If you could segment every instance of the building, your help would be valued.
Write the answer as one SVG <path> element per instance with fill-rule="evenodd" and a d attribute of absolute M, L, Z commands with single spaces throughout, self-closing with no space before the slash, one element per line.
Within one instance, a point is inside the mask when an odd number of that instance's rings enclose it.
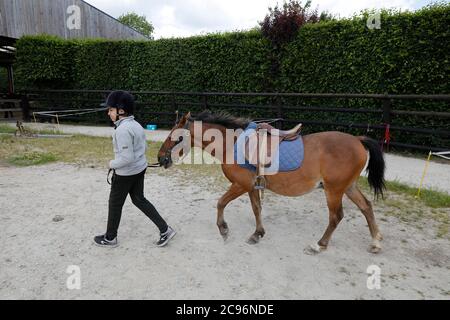
<path fill-rule="evenodd" d="M 14 45 L 16 40 L 25 35 L 33 35 L 44 34 L 55 35 L 65 39 L 84 38 L 124 39 L 147 40 L 150 39 L 134 29 L 123 24 L 111 16 L 82 0 L 0 0 L 0 70 L 0 79 L 8 78 L 8 89 L 10 93 L 14 92 L 12 66 L 15 50 Z M 5 85 L 3 84 L 0 89 L 2 92 Z"/>

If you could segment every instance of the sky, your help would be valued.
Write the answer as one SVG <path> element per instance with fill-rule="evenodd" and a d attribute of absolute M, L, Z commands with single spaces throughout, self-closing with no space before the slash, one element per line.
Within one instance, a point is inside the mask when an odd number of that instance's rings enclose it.
<path fill-rule="evenodd" d="M 87 0 L 85 1 L 116 18 L 127 12 L 135 12 L 140 15 L 144 15 L 154 26 L 154 38 L 185 37 L 210 33 L 243 30 L 247 30 L 257 26 L 259 21 L 263 20 L 268 11 L 268 7 L 274 7 L 277 3 L 282 4 L 284 0 L 122 0 L 118 1 L 104 0 Z M 347 17 L 366 8 L 396 8 L 414 10 L 433 2 L 433 0 L 318 0 L 312 0 L 312 8 L 318 7 L 319 11 L 327 11 L 341 17 Z"/>

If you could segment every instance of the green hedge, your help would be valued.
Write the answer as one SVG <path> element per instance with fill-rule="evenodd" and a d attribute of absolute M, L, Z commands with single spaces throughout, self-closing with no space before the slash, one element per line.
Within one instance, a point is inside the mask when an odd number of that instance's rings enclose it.
<path fill-rule="evenodd" d="M 444 94 L 450 92 L 450 65 L 448 56 L 450 51 L 450 4 L 439 4 L 414 12 L 404 12 L 382 11 L 381 29 L 369 30 L 366 26 L 367 14 L 363 17 L 326 22 L 304 26 L 295 39 L 274 55 L 279 57 L 280 72 L 274 74 L 271 65 L 274 52 L 270 43 L 257 31 L 216 34 L 180 39 L 166 39 L 145 42 L 135 41 L 78 40 L 67 41 L 48 36 L 24 37 L 17 42 L 17 62 L 15 66 L 18 87 L 23 89 L 38 88 L 95 89 L 126 89 L 134 91 L 197 91 L 250 92 L 276 91 L 283 92 L 340 93 Z M 337 122 L 382 124 L 381 115 L 350 114 L 346 113 L 290 112 L 285 118 L 312 120 L 324 120 Z M 286 104 L 353 107 L 380 109 L 380 102 L 361 100 L 295 100 L 285 99 Z M 394 117 L 392 125 L 450 129 L 448 121 L 423 117 Z M 428 145 L 450 145 L 448 139 L 396 133 L 396 141 Z M 393 108 L 418 110 L 449 111 L 448 103 L 402 103 Z M 247 98 L 238 102 L 267 104 L 273 102 L 268 99 Z M 266 112 L 249 112 L 253 116 L 267 117 Z M 311 127 L 315 131 L 329 129 L 325 127 Z M 165 106 L 155 105 L 155 110 L 164 110 Z M 232 100 L 224 98 L 215 102 L 228 102 Z M 352 133 L 367 133 L 352 129 Z"/>
<path fill-rule="evenodd" d="M 67 41 L 47 36 L 25 37 L 19 40 L 16 68 L 19 86 L 25 89 L 39 87 L 77 89 L 109 89 L 124 88 L 136 91 L 231 91 L 237 92 L 260 91 L 266 75 L 268 66 L 266 58 L 270 50 L 268 43 L 257 31 L 248 32 L 220 34 L 182 39 L 166 39 L 145 42 L 133 41 L 81 40 Z"/>
<path fill-rule="evenodd" d="M 43 89 L 50 88 L 55 89 L 57 88 L 64 89 L 73 87 L 75 83 L 75 69 L 74 60 L 75 54 L 78 50 L 78 43 L 74 41 L 65 41 L 57 37 L 44 35 L 42 36 L 26 36 L 21 38 L 17 43 L 17 53 L 16 62 L 14 66 L 16 83 L 18 89 L 38 88 Z"/>
<path fill-rule="evenodd" d="M 97 89 L 125 88 L 139 90 L 220 91 L 257 92 L 267 88 L 265 83 L 269 70 L 270 44 L 256 31 L 235 33 L 219 34 L 181 39 L 164 39 L 150 42 L 90 40 L 66 41 L 51 36 L 24 37 L 18 41 L 16 72 L 19 84 L 25 87 L 55 87 Z M 283 92 L 408 93 L 445 93 L 449 91 L 449 81 L 450 65 L 448 55 L 450 51 L 450 5 L 441 5 L 411 13 L 383 13 L 381 30 L 368 30 L 365 18 L 358 18 L 307 25 L 301 29 L 296 39 L 285 47 L 281 60 L 282 71 L 274 90 Z"/>
<path fill-rule="evenodd" d="M 280 91 L 289 92 L 375 93 L 406 94 L 450 94 L 450 65 L 449 61 L 450 43 L 450 5 L 446 4 L 423 9 L 413 13 L 407 12 L 403 13 L 383 11 L 381 15 L 381 29 L 369 30 L 366 26 L 367 16 L 360 18 L 308 25 L 301 29 L 297 38 L 286 47 L 281 69 L 281 75 L 278 83 Z M 330 114 L 310 112 L 302 114 L 302 119 L 311 120 L 323 120 L 347 123 L 361 123 L 382 124 L 382 115 L 373 115 L 353 113 L 340 113 Z M 399 126 L 450 129 L 449 120 L 414 116 L 397 116 L 392 118 L 392 125 Z M 450 146 L 450 140 L 427 135 L 393 132 L 394 141 L 428 145 Z M 394 101 L 393 109 L 450 112 L 448 103 Z M 333 102 L 344 107 L 378 109 L 382 106 L 379 101 L 361 100 Z M 325 105 L 323 101 L 306 101 L 307 105 Z M 351 131 L 365 133 L 363 129 Z"/>
<path fill-rule="evenodd" d="M 156 90 L 250 92 L 266 90 L 270 64 L 268 58 L 272 50 L 269 42 L 257 31 L 250 31 L 177 39 L 165 39 L 147 42 L 131 41 L 81 40 L 67 41 L 49 36 L 24 37 L 17 42 L 16 77 L 21 87 L 49 87 L 91 89 L 127 88 L 133 90 Z M 281 72 L 272 91 L 291 92 L 399 93 L 449 93 L 450 57 L 450 4 L 423 9 L 413 13 L 382 12 L 381 30 L 368 30 L 365 17 L 306 25 L 301 29 L 296 39 L 285 47 L 281 59 Z"/>
<path fill-rule="evenodd" d="M 366 18 L 360 18 L 307 25 L 300 30 L 298 37 L 285 48 L 286 53 L 282 63 L 283 73 L 280 80 L 280 91 L 363 93 L 411 93 L 420 94 L 449 93 L 449 86 L 450 67 L 449 59 L 450 45 L 450 4 L 424 9 L 413 13 L 409 12 L 401 13 L 384 11 L 381 16 L 381 29 L 370 30 L 366 26 Z"/>
<path fill-rule="evenodd" d="M 77 42 L 80 44 L 74 58 L 75 80 L 72 87 L 78 89 L 100 90 L 105 89 L 109 90 L 123 88 L 130 88 L 132 84 L 132 79 L 130 76 L 131 64 L 130 53 L 133 49 L 133 42 L 119 42 L 99 40 L 86 40 Z"/>

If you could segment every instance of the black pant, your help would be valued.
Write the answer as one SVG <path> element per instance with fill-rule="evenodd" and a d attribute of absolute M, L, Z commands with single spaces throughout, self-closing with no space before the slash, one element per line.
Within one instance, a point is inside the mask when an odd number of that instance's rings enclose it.
<path fill-rule="evenodd" d="M 144 197 L 144 179 L 146 170 L 136 175 L 130 176 L 121 176 L 114 174 L 112 179 L 112 183 L 109 201 L 109 209 L 107 231 L 106 235 L 109 240 L 114 239 L 117 235 L 122 213 L 123 206 L 128 194 L 129 194 L 134 205 L 150 218 L 156 225 L 162 233 L 167 231 L 168 225 L 160 215 L 153 205 Z"/>

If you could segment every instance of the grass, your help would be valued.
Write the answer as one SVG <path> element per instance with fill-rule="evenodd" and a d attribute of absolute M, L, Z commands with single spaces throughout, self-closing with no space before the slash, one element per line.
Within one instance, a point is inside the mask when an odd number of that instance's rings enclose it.
<path fill-rule="evenodd" d="M 443 192 L 428 189 L 422 190 L 420 198 L 416 198 L 417 188 L 406 185 L 397 181 L 386 181 L 387 191 L 383 200 L 378 200 L 376 206 L 381 208 L 385 215 L 395 217 L 403 222 L 413 225 L 419 229 L 423 229 L 425 220 L 429 220 L 433 222 L 435 230 L 436 237 L 441 238 L 445 238 L 449 236 L 450 222 L 450 195 Z M 366 195 L 371 193 L 366 177 L 360 177 L 359 184 Z"/>
<path fill-rule="evenodd" d="M 0 135 L 0 161 L 13 165 L 31 165 L 47 163 L 53 161 L 58 161 L 85 166 L 107 168 L 108 163 L 113 157 L 111 138 L 93 137 L 81 135 L 75 135 L 71 137 L 58 139 L 50 138 L 25 138 L 10 136 Z M 156 159 L 156 154 L 159 147 L 159 143 L 149 143 L 149 149 L 147 153 L 148 159 Z"/>
<path fill-rule="evenodd" d="M 424 204 L 432 208 L 450 208 L 450 195 L 444 192 L 439 191 L 430 189 L 422 189 L 421 192 L 420 197 L 416 197 L 418 191 L 418 187 L 412 187 L 406 184 L 396 181 L 386 181 L 386 186 L 388 191 L 401 194 L 408 196 L 408 200 L 415 202 L 419 202 Z M 360 179 L 360 183 L 367 191 L 369 188 L 367 178 L 363 177 Z"/>
<path fill-rule="evenodd" d="M 418 200 L 423 202 L 428 206 L 434 208 L 450 208 L 450 195 L 446 193 L 430 189 L 422 189 Z M 418 189 L 409 186 L 404 184 L 397 181 L 391 181 L 387 183 L 388 189 L 392 191 L 405 194 L 416 199 Z"/>
<path fill-rule="evenodd" d="M 55 128 L 55 129 L 52 130 L 48 129 L 39 129 L 41 130 L 34 129 L 24 126 L 25 130 L 30 133 L 33 134 L 57 135 L 63 135 L 63 133 Z M 0 124 L 0 133 L 13 134 L 17 131 L 17 127 L 15 126 L 8 125 L 4 124 Z"/>
<path fill-rule="evenodd" d="M 2 124 L 0 124 L 0 133 L 15 133 L 16 129 L 15 128 L 8 125 Z"/>
<path fill-rule="evenodd" d="M 51 153 L 35 151 L 30 151 L 32 152 L 26 152 L 16 156 L 14 156 L 9 159 L 9 163 L 10 163 L 17 166 L 24 166 L 41 165 L 57 161 L 58 159 L 55 155 Z"/>

